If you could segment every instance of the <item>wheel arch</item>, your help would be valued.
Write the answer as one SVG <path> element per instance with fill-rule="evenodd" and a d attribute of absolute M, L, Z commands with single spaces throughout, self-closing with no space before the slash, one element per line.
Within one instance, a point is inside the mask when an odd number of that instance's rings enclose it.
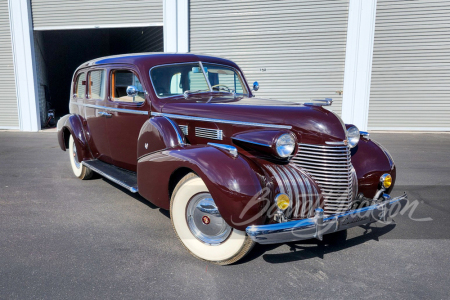
<path fill-rule="evenodd" d="M 177 169 L 170 175 L 168 186 L 168 198 L 171 199 L 173 192 L 174 191 L 176 186 L 181 180 L 183 178 L 189 173 L 193 173 L 197 175 L 195 171 L 190 168 L 186 167 L 181 167 Z"/>
<path fill-rule="evenodd" d="M 222 216 L 229 225 L 239 230 L 245 230 L 246 226 L 266 223 L 266 215 L 260 213 L 265 204 L 261 201 L 250 202 L 254 196 L 258 200 L 267 184 L 263 179 L 265 177 L 263 171 L 251 160 L 241 155 L 235 158 L 224 151 L 208 145 L 186 145 L 152 153 L 141 158 L 138 162 L 138 187 L 141 195 L 154 204 L 164 209 L 170 209 L 170 198 L 176 183 L 188 173 L 193 172 L 203 180 L 217 205 Z"/>
<path fill-rule="evenodd" d="M 83 124 L 79 116 L 74 114 L 69 114 L 64 116 L 58 121 L 57 126 L 57 131 L 58 141 L 61 149 L 65 152 L 68 147 L 69 141 L 69 137 L 71 134 L 74 138 L 75 146 L 77 147 L 77 151 L 78 161 L 88 160 L 93 158 L 88 145 L 85 135 L 85 131 L 83 127 Z"/>

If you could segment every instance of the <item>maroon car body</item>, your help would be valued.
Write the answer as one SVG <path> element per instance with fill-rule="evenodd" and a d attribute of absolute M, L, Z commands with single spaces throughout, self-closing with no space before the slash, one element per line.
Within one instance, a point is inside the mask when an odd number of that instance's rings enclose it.
<path fill-rule="evenodd" d="M 263 202 L 249 207 L 249 201 L 266 188 L 270 200 L 283 191 L 293 198 L 292 208 L 294 212 L 288 220 L 295 220 L 314 217 L 314 209 L 321 208 L 325 210 L 325 215 L 347 211 L 355 207 L 364 199 L 373 199 L 380 190 L 380 177 L 384 174 L 392 175 L 392 185 L 382 191 L 387 196 L 395 185 L 396 169 L 392 158 L 385 149 L 369 138 L 362 137 L 357 145 L 350 149 L 347 145 L 347 127 L 338 116 L 321 105 L 295 103 L 255 98 L 239 67 L 231 61 L 215 57 L 187 54 L 136 54 L 96 59 L 83 64 L 75 71 L 72 87 L 72 97 L 69 105 L 70 113 L 58 121 L 58 140 L 62 150 L 68 149 L 68 136 L 73 135 L 78 162 L 97 160 L 133 174 L 137 177 L 137 191 L 147 200 L 164 209 L 169 209 L 171 196 L 177 183 L 185 175 L 193 171 L 204 181 L 226 223 L 235 229 L 244 230 L 250 226 L 278 223 L 271 215 L 259 213 L 265 207 Z M 216 64 L 231 67 L 241 75 L 246 93 L 240 94 L 225 91 L 187 94 L 170 97 L 158 97 L 149 72 L 153 67 L 188 62 L 198 62 Z M 137 76 L 145 92 L 145 101 L 139 103 L 112 101 L 112 71 L 118 69 L 131 71 Z M 89 98 L 89 84 L 83 85 L 86 89 L 85 94 L 75 93 L 77 75 L 94 70 L 105 70 L 105 91 L 102 99 Z M 284 133 L 293 134 L 297 143 L 293 154 L 287 159 L 277 158 L 274 144 L 277 138 Z M 347 187 L 346 207 L 335 209 L 326 188 L 327 184 L 339 183 L 344 176 Z M 332 165 L 333 152 L 345 148 L 351 157 L 342 176 L 336 176 Z M 308 188 L 310 197 L 314 197 L 314 208 L 309 199 L 302 196 L 303 187 Z M 219 145 L 231 146 L 238 151 L 236 156 Z M 213 133 L 213 137 L 201 133 L 201 129 Z M 328 151 L 325 156 L 320 155 L 321 151 Z"/>

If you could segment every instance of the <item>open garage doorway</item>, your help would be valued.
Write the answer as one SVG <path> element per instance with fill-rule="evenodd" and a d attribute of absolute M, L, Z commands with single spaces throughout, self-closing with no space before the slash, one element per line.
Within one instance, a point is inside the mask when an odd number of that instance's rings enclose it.
<path fill-rule="evenodd" d="M 104 56 L 130 53 L 153 52 L 163 52 L 163 26 L 156 27 L 122 28 L 68 30 L 34 31 L 34 37 L 36 67 L 38 86 L 41 123 L 42 128 L 50 127 L 62 116 L 68 113 L 68 104 L 70 97 L 70 87 L 73 73 L 80 64 L 89 60 Z M 55 121 L 48 122 L 48 115 L 53 109 L 55 113 Z"/>

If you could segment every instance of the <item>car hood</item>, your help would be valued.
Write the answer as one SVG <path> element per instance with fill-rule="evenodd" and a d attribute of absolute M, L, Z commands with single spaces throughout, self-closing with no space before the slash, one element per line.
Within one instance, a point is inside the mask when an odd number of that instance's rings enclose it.
<path fill-rule="evenodd" d="M 238 122 L 255 123 L 261 123 L 273 125 L 280 125 L 291 126 L 301 143 L 323 144 L 327 141 L 340 142 L 346 139 L 346 133 L 345 126 L 341 119 L 333 112 L 320 106 L 310 106 L 299 103 L 265 99 L 222 95 L 218 96 L 207 94 L 202 95 L 196 94 L 195 96 L 191 96 L 187 99 L 169 101 L 162 107 L 161 112 L 166 114 L 170 114 L 205 118 Z M 240 128 L 247 130 L 249 129 L 242 125 L 235 125 L 236 129 L 234 132 L 238 132 Z"/>

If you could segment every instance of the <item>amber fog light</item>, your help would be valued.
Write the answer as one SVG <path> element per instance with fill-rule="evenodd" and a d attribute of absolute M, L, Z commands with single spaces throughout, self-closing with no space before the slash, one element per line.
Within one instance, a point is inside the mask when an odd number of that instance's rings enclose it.
<path fill-rule="evenodd" d="M 278 208 L 284 211 L 285 210 L 290 206 L 290 201 L 289 197 L 285 194 L 278 194 L 275 198 L 276 203 Z"/>
<path fill-rule="evenodd" d="M 388 189 L 392 184 L 392 176 L 389 174 L 384 174 L 380 177 L 380 181 L 382 185 L 385 189 Z"/>

